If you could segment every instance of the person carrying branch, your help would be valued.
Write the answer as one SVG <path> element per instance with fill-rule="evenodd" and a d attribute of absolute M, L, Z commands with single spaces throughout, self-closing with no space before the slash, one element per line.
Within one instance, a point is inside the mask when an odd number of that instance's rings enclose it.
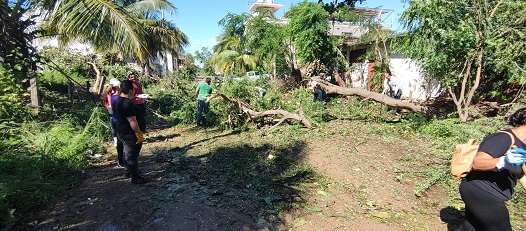
<path fill-rule="evenodd" d="M 205 83 L 199 83 L 197 86 L 195 90 L 195 96 L 197 96 L 197 126 L 205 126 L 206 122 L 206 120 L 203 115 L 204 114 L 208 113 L 209 108 L 209 104 L 208 100 L 212 92 L 212 89 L 210 85 L 211 81 L 211 77 L 207 77 L 205 81 Z"/>

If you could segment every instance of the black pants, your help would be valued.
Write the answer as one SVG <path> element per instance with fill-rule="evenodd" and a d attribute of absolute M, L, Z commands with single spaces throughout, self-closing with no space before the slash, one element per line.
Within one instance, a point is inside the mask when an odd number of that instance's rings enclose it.
<path fill-rule="evenodd" d="M 124 145 L 120 139 L 117 139 L 117 146 L 118 164 L 121 166 L 126 167 L 124 157 Z"/>
<path fill-rule="evenodd" d="M 509 214 L 504 201 L 464 180 L 460 185 L 459 189 L 461 197 L 465 204 L 465 215 L 466 219 L 463 225 L 463 231 L 482 231 L 486 230 L 491 231 L 512 231 L 511 227 Z"/>
<path fill-rule="evenodd" d="M 135 134 L 127 134 L 119 136 L 118 137 L 123 145 L 123 151 L 124 157 L 123 159 L 125 168 L 129 171 L 132 178 L 132 179 L 136 179 L 141 177 L 140 176 L 138 168 L 138 158 L 140 151 L 142 147 L 142 143 L 140 144 L 136 144 L 137 140 Z"/>
<path fill-rule="evenodd" d="M 146 122 L 145 117 L 146 111 L 145 104 L 136 104 L 136 119 L 140 129 L 142 132 L 146 132 Z"/>

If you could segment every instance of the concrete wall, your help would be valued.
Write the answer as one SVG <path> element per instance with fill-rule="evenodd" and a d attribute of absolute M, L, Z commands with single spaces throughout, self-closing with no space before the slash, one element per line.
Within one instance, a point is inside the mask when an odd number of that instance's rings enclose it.
<path fill-rule="evenodd" d="M 402 90 L 402 98 L 422 101 L 433 98 L 438 96 L 442 90 L 438 81 L 434 80 L 429 81 L 425 80 L 424 75 L 421 70 L 415 62 L 407 58 L 405 58 L 399 55 L 390 55 L 390 67 L 392 74 L 392 79 Z M 347 83 L 353 87 L 360 87 L 365 88 L 368 74 L 368 61 L 354 66 L 354 69 L 351 73 L 351 81 Z"/>

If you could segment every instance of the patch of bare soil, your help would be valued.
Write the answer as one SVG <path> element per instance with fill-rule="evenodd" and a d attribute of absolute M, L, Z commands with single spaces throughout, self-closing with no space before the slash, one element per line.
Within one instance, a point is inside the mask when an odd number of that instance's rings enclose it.
<path fill-rule="evenodd" d="M 329 129 L 341 130 L 329 134 L 321 132 L 321 128 L 312 130 L 302 137 L 304 148 L 290 150 L 304 157 L 302 161 L 308 164 L 324 177 L 313 184 L 324 183 L 324 187 L 304 187 L 293 192 L 303 194 L 290 197 L 302 197 L 294 208 L 278 213 L 273 208 L 269 208 L 267 198 L 262 198 L 247 185 L 231 187 L 220 179 L 202 178 L 207 166 L 200 160 L 216 147 L 252 142 L 260 136 L 243 133 L 220 132 L 208 129 L 184 128 L 172 128 L 153 130 L 149 132 L 139 160 L 142 172 L 153 181 L 145 185 L 133 185 L 123 175 L 123 170 L 114 168 L 116 164 L 113 147 L 109 147 L 112 153 L 107 160 L 93 165 L 85 173 L 85 179 L 80 186 L 69 191 L 34 216 L 30 221 L 33 230 L 102 230 L 107 231 L 130 230 L 336 230 L 448 230 L 448 224 L 441 221 L 440 214 L 448 195 L 441 187 L 434 187 L 421 198 L 413 196 L 413 189 L 419 178 L 414 173 L 423 172 L 430 160 L 425 153 L 429 144 L 423 140 L 418 142 L 406 141 L 404 137 L 397 135 L 377 137 L 367 131 L 353 130 L 353 121 L 332 121 Z M 421 160 L 422 164 L 415 165 L 415 159 Z M 272 137 L 267 137 L 268 142 L 272 143 Z"/>

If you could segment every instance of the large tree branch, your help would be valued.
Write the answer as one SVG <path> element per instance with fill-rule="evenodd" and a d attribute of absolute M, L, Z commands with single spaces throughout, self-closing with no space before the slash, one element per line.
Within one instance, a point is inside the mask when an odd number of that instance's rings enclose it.
<path fill-rule="evenodd" d="M 224 100 L 233 104 L 240 110 L 249 117 L 249 120 L 256 120 L 265 117 L 281 116 L 282 117 L 278 125 L 284 121 L 289 119 L 296 120 L 300 122 L 307 128 L 313 127 L 304 114 L 301 106 L 298 102 L 298 109 L 299 113 L 293 113 L 280 109 L 263 111 L 261 112 L 256 111 L 247 106 L 244 102 L 235 100 L 228 97 L 222 94 L 211 95 L 210 99 L 220 97 Z"/>
<path fill-rule="evenodd" d="M 334 85 L 327 82 L 316 77 L 311 79 L 318 82 L 318 84 L 322 87 L 326 94 L 335 94 L 348 96 L 357 95 L 374 100 L 374 101 L 382 103 L 390 106 L 408 109 L 413 111 L 422 112 L 426 112 L 428 108 L 418 105 L 405 101 L 395 99 L 383 94 L 370 91 L 360 88 L 347 88 Z"/>

